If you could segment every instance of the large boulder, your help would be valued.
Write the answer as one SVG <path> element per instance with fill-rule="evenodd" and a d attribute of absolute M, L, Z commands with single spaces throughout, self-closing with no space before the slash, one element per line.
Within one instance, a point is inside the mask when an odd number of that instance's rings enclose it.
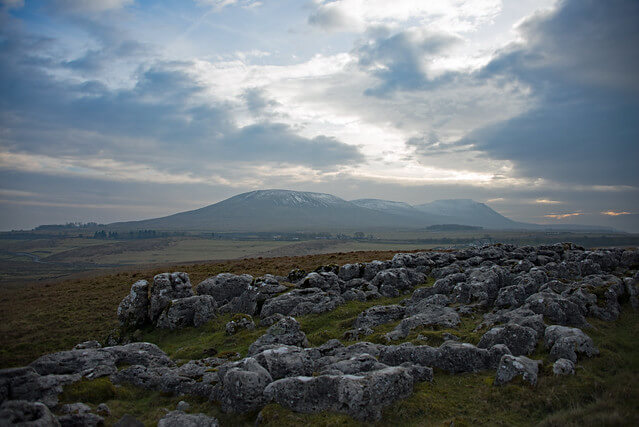
<path fill-rule="evenodd" d="M 172 300 L 182 298 L 190 297 L 194 295 L 189 278 L 187 273 L 178 272 L 172 273 L 164 273 L 156 275 L 149 291 L 149 317 L 152 322 L 156 322 L 163 311 L 170 305 Z"/>
<path fill-rule="evenodd" d="M 300 347 L 284 345 L 273 345 L 257 354 L 254 357 L 270 374 L 275 381 L 284 377 L 295 376 L 311 376 L 314 370 L 314 363 L 309 354 Z"/>
<path fill-rule="evenodd" d="M 381 306 L 374 306 L 366 310 L 359 314 L 353 325 L 354 328 L 372 328 L 383 324 L 402 319 L 405 313 L 405 307 L 398 305 L 385 305 Z"/>
<path fill-rule="evenodd" d="M 286 317 L 270 327 L 265 334 L 258 338 L 255 342 L 250 345 L 248 352 L 250 356 L 258 353 L 268 346 L 275 344 L 279 344 L 303 347 L 307 347 L 309 344 L 305 334 L 300 328 L 299 324 L 293 317 Z"/>
<path fill-rule="evenodd" d="M 141 280 L 134 283 L 131 288 L 130 292 L 120 303 L 117 310 L 118 319 L 121 325 L 133 329 L 138 328 L 146 324 L 149 320 L 149 286 L 147 280 Z"/>
<path fill-rule="evenodd" d="M 356 263 L 354 264 L 346 264 L 340 267 L 338 272 L 338 276 L 341 280 L 346 281 L 357 278 L 363 278 L 365 270 L 365 265 L 361 263 Z"/>
<path fill-rule="evenodd" d="M 496 368 L 502 356 L 511 353 L 505 345 L 496 345 L 488 349 L 482 349 L 468 343 L 462 343 L 447 341 L 438 348 L 427 346 L 416 346 L 411 343 L 404 343 L 400 345 L 394 345 L 383 347 L 380 352 L 379 361 L 387 365 L 396 366 L 408 362 L 418 365 L 438 368 L 452 373 L 473 372 Z"/>
<path fill-rule="evenodd" d="M 16 425 L 20 426 L 41 427 L 45 427 L 60 426 L 60 424 L 47 406 L 39 402 L 31 402 L 23 400 L 10 400 L 3 402 L 0 406 L 0 426 L 11 426 Z"/>
<path fill-rule="evenodd" d="M 390 340 L 394 340 L 406 338 L 412 330 L 421 327 L 456 328 L 460 322 L 460 316 L 453 308 L 436 305 L 429 305 L 422 308 L 420 312 L 403 319 L 395 329 L 386 335 Z"/>
<path fill-rule="evenodd" d="M 489 348 L 497 344 L 505 344 L 514 356 L 529 355 L 533 353 L 537 344 L 537 332 L 532 328 L 515 324 L 506 324 L 506 325 L 495 327 L 485 333 L 480 340 L 477 346 L 480 348 Z"/>
<path fill-rule="evenodd" d="M 336 273 L 330 272 L 311 272 L 304 278 L 299 282 L 298 286 L 301 288 L 316 288 L 320 289 L 324 291 L 331 291 L 340 292 L 341 282 L 339 278 Z"/>
<path fill-rule="evenodd" d="M 571 360 L 560 358 L 555 361 L 553 365 L 553 373 L 555 376 L 574 375 L 575 373 L 575 364 Z"/>
<path fill-rule="evenodd" d="M 156 327 L 173 330 L 190 326 L 198 327 L 217 317 L 217 304 L 214 298 L 208 295 L 197 295 L 173 300 L 160 315 L 156 323 Z"/>
<path fill-rule="evenodd" d="M 389 367 L 360 375 L 321 375 L 317 377 L 293 377 L 281 379 L 272 383 L 266 388 L 265 393 L 268 399 L 296 412 L 311 413 L 326 411 L 332 411 L 346 413 L 360 421 L 377 421 L 381 419 L 381 410 L 395 401 L 406 397 L 411 394 L 415 380 L 411 374 L 411 370 L 403 367 Z"/>
<path fill-rule="evenodd" d="M 336 307 L 344 302 L 338 292 L 329 291 L 325 292 L 317 288 L 309 288 L 305 289 L 295 289 L 291 291 L 270 299 L 265 302 L 261 309 L 260 317 L 265 318 L 277 313 L 284 315 L 295 316 L 314 313 L 321 313 L 333 310 Z"/>
<path fill-rule="evenodd" d="M 267 403 L 267 399 L 264 394 L 264 390 L 273 380 L 268 371 L 263 367 L 252 357 L 248 357 L 240 361 L 219 366 L 218 376 L 220 381 L 217 391 L 214 392 L 213 397 L 220 401 L 222 412 L 243 413 L 259 409 Z"/>
<path fill-rule="evenodd" d="M 188 414 L 180 410 L 178 410 L 169 412 L 162 418 L 158 421 L 157 427 L 218 427 L 219 423 L 217 419 L 201 413 L 197 414 Z"/>
<path fill-rule="evenodd" d="M 498 366 L 495 381 L 495 385 L 502 385 L 509 382 L 517 376 L 521 376 L 523 380 L 534 386 L 537 382 L 539 366 L 542 362 L 537 360 L 533 360 L 523 356 L 516 356 L 505 354 L 501 359 Z"/>
<path fill-rule="evenodd" d="M 234 298 L 238 297 L 244 293 L 251 285 L 253 281 L 253 277 L 247 274 L 237 275 L 229 273 L 222 273 L 212 277 L 208 278 L 198 284 L 196 288 L 197 293 L 201 295 L 209 295 L 213 297 L 220 307 L 228 303 Z"/>
<path fill-rule="evenodd" d="M 567 298 L 552 292 L 540 292 L 530 296 L 526 301 L 524 307 L 529 309 L 538 314 L 541 314 L 554 323 L 562 325 L 581 326 L 586 326 L 588 325 L 578 305 Z"/>
<path fill-rule="evenodd" d="M 405 268 L 391 268 L 393 269 L 382 270 L 372 279 L 371 283 L 378 288 L 381 295 L 388 297 L 394 297 L 406 292 L 418 285 L 426 282 L 426 276 L 423 274 L 411 269 Z"/>
<path fill-rule="evenodd" d="M 554 361 L 562 358 L 567 359 L 575 363 L 577 362 L 577 354 L 583 354 L 589 357 L 593 356 L 599 353 L 591 338 L 584 333 L 581 329 L 562 326 L 560 325 L 552 325 L 547 327 L 544 336 L 544 342 L 546 347 L 550 349 L 550 359 Z"/>
<path fill-rule="evenodd" d="M 25 401 L 33 402 L 38 401 L 52 408 L 58 403 L 58 396 L 63 390 L 64 386 L 80 380 L 81 376 L 77 374 L 73 375 L 40 375 L 31 367 L 21 367 L 0 370 L 0 401 L 8 400 Z"/>

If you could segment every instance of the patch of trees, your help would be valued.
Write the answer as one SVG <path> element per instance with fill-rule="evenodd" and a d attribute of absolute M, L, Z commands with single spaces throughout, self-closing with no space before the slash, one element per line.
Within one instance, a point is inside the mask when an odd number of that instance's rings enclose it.
<path fill-rule="evenodd" d="M 136 239 L 148 239 L 164 237 L 175 236 L 181 236 L 186 233 L 180 232 L 173 233 L 163 232 L 159 232 L 155 230 L 140 230 L 124 232 L 110 231 L 102 230 L 94 232 L 93 239 L 111 239 L 116 240 L 121 239 L 129 240 Z"/>

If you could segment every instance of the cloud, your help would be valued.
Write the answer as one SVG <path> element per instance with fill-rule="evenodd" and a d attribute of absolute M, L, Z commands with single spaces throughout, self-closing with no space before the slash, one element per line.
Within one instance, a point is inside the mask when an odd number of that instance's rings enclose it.
<path fill-rule="evenodd" d="M 537 199 L 533 202 L 539 204 L 561 204 L 564 202 L 554 200 L 544 199 Z"/>
<path fill-rule="evenodd" d="M 249 9 L 258 7 L 262 5 L 262 1 L 252 0 L 195 0 L 196 3 L 202 6 L 212 7 L 213 10 L 218 11 L 230 6 L 237 6 L 241 7 L 245 9 Z"/>
<path fill-rule="evenodd" d="M 603 215 L 610 216 L 616 217 L 615 216 L 625 215 L 629 215 L 633 214 L 631 212 L 621 211 L 618 212 L 614 211 L 605 211 L 600 213 Z"/>
<path fill-rule="evenodd" d="M 328 31 L 363 31 L 369 27 L 379 25 L 387 25 L 396 26 L 401 23 L 416 22 L 421 26 L 448 28 L 454 31 L 472 31 L 479 25 L 493 19 L 501 11 L 501 0 L 443 0 L 433 1 L 395 0 L 390 6 L 387 0 L 314 0 L 312 10 L 308 20 L 309 24 Z"/>
<path fill-rule="evenodd" d="M 96 13 L 121 9 L 134 3 L 134 0 L 54 0 L 53 6 L 61 10 L 74 13 Z"/>
<path fill-rule="evenodd" d="M 579 216 L 583 215 L 583 213 L 575 212 L 574 213 L 556 214 L 547 214 L 543 216 L 547 218 L 558 219 L 564 219 L 566 218 Z"/>
<path fill-rule="evenodd" d="M 4 132 L 2 148 L 3 168 L 16 164 L 8 159 L 19 158 L 22 166 L 33 165 L 39 173 L 47 169 L 52 173 L 76 173 L 107 178 L 109 170 L 119 171 L 110 178 L 162 182 L 199 182 L 210 180 L 221 182 L 220 177 L 234 164 L 302 165 L 315 170 L 331 170 L 365 160 L 358 148 L 321 133 L 310 136 L 297 135 L 297 130 L 285 124 L 266 121 L 255 125 L 241 126 L 236 122 L 233 112 L 237 105 L 216 98 L 191 71 L 195 66 L 190 62 L 157 61 L 150 65 L 141 65 L 132 87 L 110 88 L 99 81 L 83 81 L 60 79 L 48 74 L 45 70 L 55 69 L 55 58 L 45 58 L 42 49 L 52 41 L 11 37 L 0 45 L 0 58 L 5 65 L 0 72 L 0 88 L 4 96 L 0 103 L 0 123 Z M 248 92 L 248 102 L 255 112 L 264 111 L 271 103 L 260 92 Z M 58 67 L 65 67 L 67 62 L 58 62 Z"/>
<path fill-rule="evenodd" d="M 443 76 L 435 79 L 429 79 L 427 63 L 430 58 L 458 42 L 459 38 L 451 34 L 430 32 L 415 28 L 390 35 L 387 29 L 377 30 L 378 35 L 355 49 L 353 53 L 357 56 L 359 65 L 366 71 L 380 80 L 379 85 L 365 90 L 366 95 L 384 96 L 393 91 L 423 89 L 430 85 L 440 85 L 449 76 Z"/>
<path fill-rule="evenodd" d="M 478 81 L 498 81 L 502 84 L 517 84 L 530 93 L 531 106 L 524 114 L 476 130 L 460 140 L 461 145 L 471 144 L 493 159 L 508 159 L 515 164 L 515 174 L 531 177 L 541 177 L 559 182 L 598 185 L 639 185 L 639 170 L 635 164 L 639 154 L 639 81 L 636 76 L 639 72 L 639 31 L 636 24 L 639 20 L 639 3 L 632 0 L 616 0 L 604 3 L 592 0 L 567 0 L 559 3 L 555 11 L 534 15 L 519 27 L 525 42 L 505 49 L 475 75 Z"/>

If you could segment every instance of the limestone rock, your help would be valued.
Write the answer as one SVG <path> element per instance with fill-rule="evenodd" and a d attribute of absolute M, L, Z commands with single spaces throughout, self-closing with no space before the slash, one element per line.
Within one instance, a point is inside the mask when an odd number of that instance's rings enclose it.
<path fill-rule="evenodd" d="M 217 419 L 213 417 L 210 417 L 204 414 L 188 414 L 181 410 L 176 410 L 168 413 L 158 421 L 157 427 L 218 427 L 219 423 Z"/>
<path fill-rule="evenodd" d="M 198 295 L 172 300 L 170 303 L 160 315 L 156 323 L 157 328 L 169 329 L 173 330 L 191 326 L 198 327 L 217 317 L 217 304 L 214 298 L 208 295 Z"/>
<path fill-rule="evenodd" d="M 132 329 L 140 327 L 146 324 L 149 320 L 149 295 L 148 297 L 149 286 L 147 280 L 140 280 L 132 285 L 130 292 L 120 303 L 117 310 L 118 319 L 121 325 Z"/>
<path fill-rule="evenodd" d="M 502 385 L 509 382 L 517 376 L 522 376 L 523 380 L 529 382 L 531 385 L 536 386 L 540 361 L 530 359 L 524 356 L 515 356 L 505 354 L 500 360 L 495 380 L 495 385 Z"/>
<path fill-rule="evenodd" d="M 575 371 L 575 367 L 574 363 L 570 360 L 564 358 L 560 358 L 555 361 L 553 365 L 553 372 L 555 376 L 564 375 L 574 375 Z"/>
<path fill-rule="evenodd" d="M 247 274 L 240 275 L 236 275 L 228 273 L 222 273 L 212 277 L 208 278 L 198 284 L 196 290 L 199 295 L 209 295 L 213 297 L 220 307 L 229 302 L 234 298 L 243 294 L 249 287 L 253 281 L 253 277 Z"/>
<path fill-rule="evenodd" d="M 41 427 L 60 426 L 60 424 L 47 407 L 47 406 L 39 402 L 31 402 L 23 400 L 7 400 L 0 405 L 0 425 L 4 426 L 17 425 L 21 425 L 35 427 Z"/>
<path fill-rule="evenodd" d="M 293 317 L 286 317 L 269 328 L 266 333 L 256 340 L 249 348 L 248 352 L 249 356 L 257 354 L 265 347 L 274 344 L 280 344 L 304 347 L 308 347 L 308 341 L 303 331 L 301 331 L 299 323 Z"/>
<path fill-rule="evenodd" d="M 194 295 L 189 279 L 188 274 L 181 272 L 165 273 L 156 275 L 149 291 L 149 317 L 152 322 L 156 322 L 158 318 L 168 305 L 170 305 L 172 300 L 180 298 L 186 298 Z"/>
<path fill-rule="evenodd" d="M 529 355 L 533 353 L 537 344 L 537 332 L 532 328 L 515 324 L 506 324 L 506 325 L 495 327 L 491 329 L 483 335 L 478 345 L 479 348 L 489 348 L 497 344 L 505 344 L 514 356 Z"/>

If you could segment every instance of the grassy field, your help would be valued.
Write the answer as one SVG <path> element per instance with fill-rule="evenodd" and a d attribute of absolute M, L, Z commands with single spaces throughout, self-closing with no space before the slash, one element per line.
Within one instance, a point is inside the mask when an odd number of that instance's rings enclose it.
<path fill-rule="evenodd" d="M 454 375 L 436 371 L 434 382 L 417 384 L 413 395 L 387 408 L 379 425 L 550 425 L 637 425 L 639 421 L 637 403 L 639 399 L 639 314 L 625 304 L 620 318 L 615 323 L 588 319 L 594 327 L 587 331 L 602 352 L 596 358 L 580 360 L 576 376 L 554 377 L 542 344 L 532 357 L 544 360 L 538 385 L 534 388 L 517 381 L 503 387 L 493 386 L 494 372 Z M 139 269 L 44 285 L 34 285 L 2 291 L 0 302 L 0 364 L 2 368 L 27 364 L 41 354 L 70 348 L 76 343 L 90 339 L 103 339 L 117 324 L 115 310 L 120 300 L 127 294 L 132 283 L 142 278 L 151 279 L 153 275 L 166 269 Z M 106 401 L 113 413 L 105 420 L 110 426 L 126 412 L 153 426 L 163 414 L 163 407 L 173 409 L 179 400 L 188 400 L 194 412 L 203 412 L 218 417 L 224 425 L 253 425 L 257 413 L 238 415 L 222 414 L 217 405 L 196 398 L 171 396 L 130 386 L 113 386 L 106 377 L 92 381 L 82 381 L 66 388 L 61 400 L 68 403 L 82 401 L 93 406 Z M 157 344 L 177 361 L 207 356 L 214 348 L 218 355 L 246 354 L 247 348 L 266 328 L 242 331 L 233 336 L 224 335 L 223 328 L 232 315 L 224 315 L 204 326 L 177 331 L 145 330 L 140 338 Z M 248 273 L 258 276 L 267 273 L 284 274 L 294 268 L 311 270 L 320 265 L 387 259 L 395 252 L 348 252 L 290 257 L 237 260 L 173 266 L 170 271 L 188 271 L 193 284 L 219 272 Z M 363 302 L 349 302 L 328 313 L 297 318 L 313 346 L 332 338 L 341 339 L 360 312 L 373 305 L 397 303 L 402 297 Z M 269 405 L 262 411 L 261 418 L 265 425 L 360 425 L 347 416 L 331 413 L 298 415 L 277 405 Z M 482 317 L 478 314 L 463 317 L 461 325 L 454 330 L 415 329 L 404 341 L 435 346 L 441 344 L 445 332 L 453 333 L 467 342 L 476 343 L 483 332 L 473 330 Z M 377 327 L 374 334 L 365 338 L 374 342 L 384 342 L 383 335 L 395 326 L 396 322 Z M 422 286 L 433 285 L 431 280 Z"/>

